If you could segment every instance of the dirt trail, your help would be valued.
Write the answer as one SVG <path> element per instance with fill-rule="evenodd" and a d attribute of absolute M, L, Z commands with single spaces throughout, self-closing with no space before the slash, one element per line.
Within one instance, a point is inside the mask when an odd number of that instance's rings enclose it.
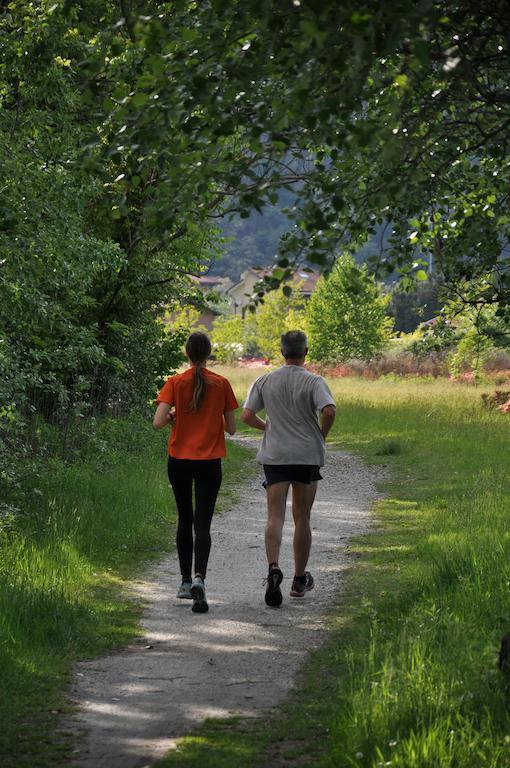
<path fill-rule="evenodd" d="M 281 561 L 284 602 L 279 610 L 264 606 L 262 581 L 266 572 L 263 535 L 265 516 L 265 497 L 260 476 L 247 482 L 234 509 L 213 520 L 212 537 L 213 541 L 207 583 L 209 614 L 192 614 L 190 601 L 174 599 L 180 579 L 176 554 L 172 554 L 153 569 L 147 579 L 134 585 L 147 604 L 143 620 L 145 638 L 124 650 L 77 666 L 71 696 L 81 704 L 70 727 L 84 735 L 78 739 L 74 765 L 80 768 L 138 768 L 151 765 L 204 718 L 234 715 L 255 716 L 285 697 L 307 652 L 324 641 L 326 632 L 325 618 L 333 596 L 340 588 L 347 557 L 344 548 L 350 538 L 367 530 L 369 505 L 377 493 L 375 472 L 348 453 L 330 451 L 312 514 L 313 544 L 309 567 L 316 579 L 316 587 L 302 602 L 288 597 L 292 573 L 292 514 L 288 507 Z"/>

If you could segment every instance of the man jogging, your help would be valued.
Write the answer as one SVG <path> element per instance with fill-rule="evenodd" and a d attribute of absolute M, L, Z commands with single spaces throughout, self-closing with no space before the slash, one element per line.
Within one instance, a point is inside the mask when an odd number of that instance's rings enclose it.
<path fill-rule="evenodd" d="M 319 468 L 325 464 L 325 439 L 335 420 L 335 405 L 330 391 L 323 378 L 306 370 L 304 364 L 308 348 L 306 335 L 300 331 L 290 331 L 281 336 L 281 351 L 286 363 L 282 367 L 257 379 L 250 388 L 241 417 L 243 422 L 265 433 L 256 459 L 264 468 L 267 499 L 267 522 L 265 532 L 265 544 L 269 568 L 265 598 L 266 605 L 278 607 L 282 601 L 281 584 L 283 575 L 278 563 L 289 487 L 292 486 L 292 509 L 295 527 L 293 540 L 295 572 L 290 593 L 290 597 L 301 598 L 314 586 L 313 576 L 306 569 L 311 546 L 310 515 L 320 475 Z M 266 422 L 256 415 L 263 408 L 266 412 Z"/>

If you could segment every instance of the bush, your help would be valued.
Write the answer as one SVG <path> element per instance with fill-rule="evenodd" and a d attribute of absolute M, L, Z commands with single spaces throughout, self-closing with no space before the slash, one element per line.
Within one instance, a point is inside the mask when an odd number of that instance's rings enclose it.
<path fill-rule="evenodd" d="M 337 262 L 328 278 L 321 278 L 306 307 L 306 320 L 310 338 L 310 359 L 323 364 L 334 364 L 343 363 L 353 358 L 369 358 L 379 354 L 388 342 L 391 324 L 391 320 L 385 315 L 389 296 L 382 297 L 374 280 L 365 267 L 358 267 L 350 255 L 344 255 Z"/>
<path fill-rule="evenodd" d="M 447 353 L 432 353 L 427 356 L 414 356 L 407 352 L 394 352 L 390 351 L 371 361 L 353 360 L 334 366 L 312 364 L 311 368 L 322 374 L 334 377 L 341 377 L 358 376 L 369 379 L 376 379 L 382 376 L 396 376 L 403 377 L 407 376 L 432 377 L 448 376 Z"/>
<path fill-rule="evenodd" d="M 246 323 L 240 315 L 232 315 L 228 316 L 221 316 L 214 322 L 210 335 L 215 359 L 224 363 L 231 363 L 247 352 L 248 343 L 246 329 Z"/>
<path fill-rule="evenodd" d="M 488 360 L 490 351 L 492 346 L 490 341 L 482 336 L 474 330 L 467 332 L 459 342 L 455 351 L 450 355 L 449 362 L 449 368 L 451 375 L 455 378 L 459 378 L 462 374 L 471 373 L 476 377 L 480 377 L 483 373 L 485 364 Z"/>
<path fill-rule="evenodd" d="M 500 348 L 494 348 L 488 351 L 484 366 L 485 372 L 491 372 L 502 373 L 506 371 L 510 373 L 510 352 Z"/>

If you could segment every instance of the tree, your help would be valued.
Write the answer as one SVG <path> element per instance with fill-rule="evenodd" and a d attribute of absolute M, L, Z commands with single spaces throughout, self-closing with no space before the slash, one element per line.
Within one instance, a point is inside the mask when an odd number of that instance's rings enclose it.
<path fill-rule="evenodd" d="M 304 257 L 330 268 L 339 250 L 358 247 L 386 219 L 393 234 L 372 267 L 389 273 L 397 269 L 408 283 L 425 275 L 423 255 L 431 254 L 448 287 L 466 303 L 493 302 L 504 317 L 509 302 L 510 278 L 506 245 L 508 232 L 507 195 L 509 167 L 507 143 L 509 50 L 506 41 L 510 10 L 504 1 L 473 0 L 384 3 L 369 0 L 365 3 L 303 0 L 290 5 L 263 0 L 215 0 L 210 3 L 123 3 L 124 17 L 115 24 L 104 24 L 89 55 L 88 81 L 96 94 L 110 89 L 98 138 L 122 179 L 111 187 L 112 203 L 120 218 L 128 215 L 134 190 L 156 177 L 159 185 L 150 203 L 155 223 L 176 235 L 189 215 L 202 220 L 237 210 L 243 216 L 276 200 L 276 189 L 294 187 L 297 199 L 288 214 L 294 226 L 282 243 L 279 280 L 284 280 L 296 260 Z"/>
<path fill-rule="evenodd" d="M 85 7 L 47 2 L 31 3 L 20 0 L 5 7 L 0 14 L 1 61 L 0 70 L 2 181 L 2 213 L 0 217 L 0 325 L 5 352 L 0 358 L 2 402 L 15 405 L 16 412 L 41 410 L 49 418 L 82 403 L 103 412 L 109 404 L 122 402 L 125 408 L 146 402 L 160 378 L 179 361 L 178 340 L 165 336 L 158 320 L 166 305 L 184 297 L 191 288 L 186 272 L 199 271 L 201 263 L 214 252 L 214 233 L 189 222 L 181 238 L 165 238 L 151 220 L 150 207 L 157 183 L 132 184 L 126 216 L 120 216 L 112 201 L 117 184 L 105 176 L 118 170 L 118 160 L 112 155 L 106 165 L 100 164 L 98 154 L 83 163 L 83 148 L 103 116 L 101 105 L 105 91 L 82 97 L 83 70 L 95 64 L 94 30 L 117 22 L 116 4 L 88 2 Z"/>
<path fill-rule="evenodd" d="M 212 222 L 233 212 L 245 217 L 277 201 L 279 189 L 289 195 L 289 233 L 283 238 L 278 266 L 259 292 L 284 282 L 298 261 L 307 258 L 330 269 L 341 249 L 357 249 L 378 227 L 389 227 L 372 267 L 388 274 L 397 268 L 406 283 L 426 278 L 430 258 L 452 296 L 477 308 L 492 304 L 503 320 L 508 319 L 510 293 L 508 196 L 510 161 L 506 138 L 510 117 L 508 93 L 510 11 L 506 2 L 429 0 L 392 3 L 323 0 L 280 3 L 269 0 L 213 0 L 204 3 L 133 0 L 83 3 L 13 0 L 0 11 L 0 87 L 3 164 L 0 257 L 2 264 L 2 328 L 11 372 L 25 366 L 20 376 L 40 391 L 61 393 L 70 403 L 76 379 L 82 392 L 100 389 L 103 408 L 117 388 L 139 400 L 138 385 L 150 380 L 149 355 L 135 355 L 157 341 L 154 330 L 162 305 L 184 296 L 187 272 L 199 273 L 217 252 Z M 123 386 L 137 370 L 137 387 Z M 18 289 L 29 275 L 29 291 Z"/>
<path fill-rule="evenodd" d="M 243 355 L 246 351 L 247 345 L 245 321 L 240 315 L 223 315 L 214 322 L 210 336 L 212 344 L 214 357 L 219 361 L 226 363 L 231 363 Z"/>
<path fill-rule="evenodd" d="M 256 339 L 259 350 L 262 355 L 274 361 L 281 360 L 280 338 L 282 334 L 290 330 L 303 329 L 305 322 L 305 313 L 303 307 L 303 299 L 299 290 L 299 284 L 283 286 L 267 294 L 254 315 L 256 328 Z"/>
<path fill-rule="evenodd" d="M 0 10 L 0 165 L 1 169 L 0 254 L 0 524 L 3 512 L 19 508 L 20 473 L 37 446 L 31 439 L 41 419 L 63 428 L 75 417 L 144 407 L 157 389 L 158 380 L 180 363 L 180 336 L 165 336 L 159 318 L 165 305 L 187 294 L 189 283 L 185 273 L 198 270 L 205 251 L 214 251 L 212 231 L 189 225 L 179 241 L 159 237 L 160 231 L 151 225 L 148 201 L 153 198 L 155 184 L 133 185 L 128 216 L 120 217 L 112 203 L 116 161 L 112 155 L 105 164 L 97 153 L 84 164 L 82 151 L 104 116 L 100 106 L 105 92 L 82 96 L 83 70 L 93 63 L 96 31 L 117 21 L 117 8 L 113 3 L 91 2 L 82 5 L 14 0 Z"/>
<path fill-rule="evenodd" d="M 388 314 L 394 319 L 394 331 L 399 332 L 410 333 L 416 329 L 419 324 L 438 316 L 444 304 L 440 297 L 440 287 L 432 275 L 428 280 L 419 282 L 414 290 L 408 291 L 400 290 L 398 284 L 393 286 L 390 295 L 390 299 L 387 310 Z"/>
<path fill-rule="evenodd" d="M 380 295 L 374 279 L 368 272 L 366 266 L 358 267 L 350 255 L 345 255 L 340 258 L 329 276 L 320 280 L 306 307 L 306 316 L 310 347 L 310 359 L 323 363 L 332 364 L 341 363 L 353 358 L 368 359 L 381 351 L 388 340 L 391 323 L 386 316 L 386 309 L 388 298 Z"/>

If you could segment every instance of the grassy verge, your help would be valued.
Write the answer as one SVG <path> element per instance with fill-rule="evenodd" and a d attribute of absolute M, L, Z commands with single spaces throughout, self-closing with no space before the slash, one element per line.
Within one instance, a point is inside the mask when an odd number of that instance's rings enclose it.
<path fill-rule="evenodd" d="M 377 532 L 351 543 L 353 560 L 340 601 L 331 615 L 333 634 L 325 647 L 313 655 L 303 670 L 294 693 L 270 723 L 233 721 L 208 723 L 158 765 L 164 768 L 201 765 L 205 768 L 254 768 L 267 765 L 327 768 L 349 766 L 417 768 L 473 767 L 500 768 L 510 765 L 510 728 L 505 679 L 496 667 L 500 637 L 510 630 L 510 533 L 508 522 L 510 483 L 508 443 L 510 423 L 507 417 L 482 410 L 479 389 L 445 382 L 336 380 L 331 383 L 339 405 L 333 440 L 360 453 L 367 461 L 391 467 L 391 476 L 386 485 L 387 497 L 376 506 Z"/>
<path fill-rule="evenodd" d="M 49 460 L 34 492 L 33 503 L 21 520 L 0 535 L 0 763 L 3 768 L 24 768 L 55 765 L 67 757 L 69 746 L 65 741 L 52 735 L 63 704 L 72 662 L 129 642 L 137 634 L 140 607 L 122 591 L 127 579 L 143 564 L 173 547 L 175 514 L 169 492 L 165 466 L 165 435 L 157 434 L 143 421 L 132 420 L 128 423 L 114 420 L 102 425 L 92 448 L 82 460 L 68 464 L 56 459 Z M 219 506 L 227 504 L 246 452 L 234 444 L 225 463 L 225 485 Z"/>

